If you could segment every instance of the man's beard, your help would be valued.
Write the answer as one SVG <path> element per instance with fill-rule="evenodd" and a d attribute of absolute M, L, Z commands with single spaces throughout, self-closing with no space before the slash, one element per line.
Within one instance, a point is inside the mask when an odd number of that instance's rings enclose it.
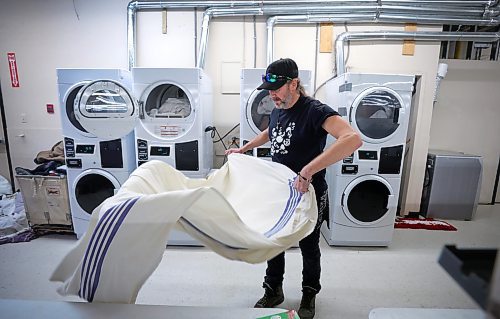
<path fill-rule="evenodd" d="M 291 107 L 291 102 L 293 98 L 291 92 L 288 92 L 288 93 L 284 98 L 283 100 L 275 101 L 274 102 L 277 109 L 287 109 Z"/>

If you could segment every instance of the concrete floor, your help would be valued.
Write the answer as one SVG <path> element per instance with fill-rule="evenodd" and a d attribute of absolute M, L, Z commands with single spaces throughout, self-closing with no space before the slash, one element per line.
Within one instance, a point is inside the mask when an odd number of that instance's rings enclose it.
<path fill-rule="evenodd" d="M 444 244 L 454 244 L 461 248 L 500 248 L 500 205 L 480 205 L 473 221 L 449 221 L 459 230 L 454 232 L 402 229 L 395 230 L 393 242 L 386 248 L 330 247 L 322 238 L 322 290 L 317 299 L 317 318 L 367 319 L 371 308 L 447 308 L 478 309 L 478 305 L 471 299 L 437 262 L 440 253 Z M 265 270 L 265 264 L 252 265 L 227 260 L 203 247 L 168 247 L 160 265 L 141 289 L 137 300 L 138 304 L 198 306 L 237 307 L 251 307 L 263 292 L 261 284 Z M 77 301 L 77 297 L 62 297 L 55 292 L 58 284 L 47 281 L 56 265 L 76 242 L 76 237 L 68 235 L 49 235 L 25 243 L 0 245 L 0 299 L 62 300 Z M 285 301 L 279 308 L 297 309 L 300 302 L 301 262 L 299 249 L 292 249 L 287 252 L 287 271 L 284 285 Z"/>

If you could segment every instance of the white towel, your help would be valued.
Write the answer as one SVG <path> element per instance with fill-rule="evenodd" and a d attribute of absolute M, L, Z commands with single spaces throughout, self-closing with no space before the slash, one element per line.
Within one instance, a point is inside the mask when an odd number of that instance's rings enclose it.
<path fill-rule="evenodd" d="M 190 179 L 167 164 L 159 161 L 150 161 L 137 168 L 116 194 L 103 202 L 92 214 L 88 230 L 83 237 L 61 262 L 50 279 L 64 283 L 58 290 L 62 295 L 77 295 L 90 302 L 107 302 L 134 303 L 140 288 L 160 263 L 171 228 L 177 226 L 220 255 L 229 259 L 253 263 L 264 262 L 285 250 L 312 232 L 317 221 L 317 208 L 313 186 L 302 195 L 292 187 L 297 174 L 283 165 L 240 154 L 232 154 L 225 165 L 205 179 Z"/>

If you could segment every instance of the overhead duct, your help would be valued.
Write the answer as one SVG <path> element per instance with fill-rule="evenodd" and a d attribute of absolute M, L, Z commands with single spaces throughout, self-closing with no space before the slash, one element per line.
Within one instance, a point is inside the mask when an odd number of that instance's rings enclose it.
<path fill-rule="evenodd" d="M 490 42 L 500 41 L 500 33 L 490 33 L 480 32 L 476 33 L 464 32 L 402 32 L 394 31 L 390 32 L 368 31 L 364 32 L 345 32 L 339 35 L 335 42 L 336 52 L 336 66 L 337 74 L 341 74 L 345 73 L 345 67 L 344 46 L 347 41 L 362 41 L 385 40 L 404 40 L 427 41 L 467 41 Z"/>
<path fill-rule="evenodd" d="M 323 23 L 327 22 L 340 23 L 348 22 L 353 23 L 381 22 L 388 23 L 400 23 L 412 21 L 412 19 L 417 19 L 416 17 L 395 17 L 389 18 L 383 15 L 379 16 L 372 14 L 354 14 L 350 15 L 334 14 L 322 14 L 318 15 L 300 15 L 276 16 L 268 18 L 267 23 L 267 64 L 271 63 L 274 59 L 274 26 L 277 24 L 289 24 L 312 23 Z M 419 22 L 427 24 L 443 24 L 443 18 L 440 20 L 419 18 Z M 465 41 L 464 37 L 473 35 L 479 33 L 465 33 L 449 32 Z M 455 24 L 457 21 L 448 17 L 445 21 L 451 24 Z M 473 25 L 478 23 L 478 20 L 467 20 L 469 25 Z M 487 35 L 493 35 L 492 38 L 496 38 L 494 33 L 480 33 Z M 450 36 L 444 36 L 441 41 L 446 41 Z M 436 40 L 438 34 L 444 34 L 444 32 L 436 32 Z M 498 19 L 495 19 L 496 24 L 499 24 Z M 465 22 L 461 18 L 460 23 Z M 494 42 L 495 40 L 485 42 Z M 410 39 L 403 38 L 407 40 L 412 40 Z"/>
<path fill-rule="evenodd" d="M 208 38 L 209 22 L 212 16 L 216 17 L 227 16 L 262 15 L 270 15 L 282 13 L 292 13 L 294 12 L 301 13 L 296 15 L 278 16 L 269 18 L 267 24 L 267 49 L 268 47 L 267 60 L 269 64 L 272 61 L 274 36 L 274 23 L 309 23 L 328 22 L 372 23 L 376 22 L 393 23 L 402 23 L 407 22 L 431 24 L 455 24 L 478 25 L 496 25 L 500 24 L 499 18 L 467 18 L 464 16 L 453 16 L 449 15 L 437 16 L 402 16 L 386 14 L 382 14 L 378 12 L 371 13 L 367 12 L 359 12 L 356 14 L 344 13 L 342 8 L 326 7 L 321 8 L 300 6 L 299 7 L 283 6 L 281 7 L 251 8 L 237 8 L 233 9 L 223 8 L 211 8 L 206 10 L 203 17 L 202 31 L 200 49 L 200 53 L 197 64 L 198 67 L 203 67 L 205 58 L 206 48 Z M 306 14 L 322 10 L 323 14 Z M 484 10 L 475 12 L 477 13 L 484 12 Z M 441 11 L 446 10 L 441 7 Z M 348 11 L 352 12 L 352 8 Z M 332 11 L 337 13 L 328 12 Z"/>
<path fill-rule="evenodd" d="M 485 1 L 467 0 L 462 1 L 436 0 L 402 0 L 398 1 L 384 0 L 382 4 L 380 0 L 359 1 L 355 0 L 331 0 L 327 1 L 317 0 L 300 1 L 292 0 L 282 1 L 265 0 L 261 1 L 183 1 L 153 2 L 131 1 L 128 6 L 127 36 L 128 46 L 129 68 L 133 67 L 135 63 L 135 35 L 136 13 L 140 10 L 159 10 L 167 8 L 174 8 L 178 9 L 195 8 L 206 9 L 203 16 L 202 30 L 199 53 L 196 65 L 203 68 L 209 31 L 209 24 L 211 17 L 261 15 L 265 16 L 298 15 L 337 15 L 334 19 L 344 22 L 370 22 L 405 23 L 409 22 L 431 24 L 493 25 L 500 25 L 498 1 Z M 357 12 L 353 16 L 352 12 Z"/>

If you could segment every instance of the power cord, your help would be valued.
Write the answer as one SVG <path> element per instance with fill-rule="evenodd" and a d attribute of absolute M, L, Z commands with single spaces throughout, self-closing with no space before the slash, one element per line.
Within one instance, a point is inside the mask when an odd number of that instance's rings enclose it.
<path fill-rule="evenodd" d="M 220 142 L 223 146 L 225 150 L 228 150 L 228 148 L 236 144 L 239 148 L 237 141 L 236 143 L 237 138 L 233 137 L 230 145 L 228 147 L 224 142 L 224 138 L 225 138 L 241 124 L 237 124 L 223 136 L 221 137 L 216 127 L 214 126 L 209 126 L 205 128 L 205 132 L 207 132 L 211 131 L 211 138 L 214 139 L 216 134 L 218 138 L 218 139 L 213 141 L 214 144 Z M 225 163 L 227 159 L 227 155 L 224 156 L 223 164 Z"/>
<path fill-rule="evenodd" d="M 238 148 L 240 147 L 238 141 L 239 143 L 239 139 L 238 138 L 233 136 L 231 142 L 231 144 L 227 147 L 230 148 L 232 147 L 230 146 L 236 146 L 234 147 Z"/>

